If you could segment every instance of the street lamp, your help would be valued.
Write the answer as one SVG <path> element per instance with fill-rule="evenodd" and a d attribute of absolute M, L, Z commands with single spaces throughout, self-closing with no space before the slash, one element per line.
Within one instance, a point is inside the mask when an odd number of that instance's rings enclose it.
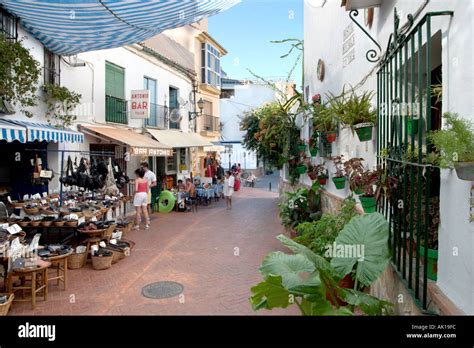
<path fill-rule="evenodd" d="M 198 112 L 194 111 L 190 111 L 189 114 L 189 120 L 191 121 L 202 115 L 203 110 L 205 102 L 204 101 L 201 97 L 197 103 L 197 105 L 200 111 Z"/>

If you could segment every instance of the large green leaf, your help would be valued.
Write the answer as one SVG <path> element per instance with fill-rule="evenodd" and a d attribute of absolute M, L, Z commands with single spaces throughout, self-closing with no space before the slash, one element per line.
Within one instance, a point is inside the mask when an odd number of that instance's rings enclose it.
<path fill-rule="evenodd" d="M 363 312 L 369 315 L 381 315 L 388 314 L 392 313 L 393 309 L 393 304 L 389 302 L 379 299 L 363 292 L 357 291 L 356 290 L 339 288 L 338 291 L 339 296 L 345 301 L 350 304 L 360 308 Z"/>
<path fill-rule="evenodd" d="M 287 308 L 290 304 L 290 292 L 283 288 L 282 283 L 282 276 L 273 276 L 271 275 L 266 278 L 266 280 L 251 288 L 252 296 L 250 297 L 250 301 L 254 310 L 258 310 L 264 308 L 269 310 L 276 307 L 281 308 Z"/>
<path fill-rule="evenodd" d="M 259 270 L 265 280 L 269 276 L 282 276 L 282 286 L 287 289 L 300 285 L 304 282 L 302 272 L 313 273 L 315 269 L 314 265 L 303 255 L 290 255 L 280 252 L 273 252 L 266 256 L 261 265 Z"/>
<path fill-rule="evenodd" d="M 389 225 L 384 216 L 379 213 L 372 213 L 362 216 L 356 216 L 344 227 L 335 241 L 336 245 L 347 246 L 353 249 L 358 246 L 364 247 L 359 249 L 363 254 L 361 258 L 359 255 L 350 255 L 346 254 L 342 257 L 335 255 L 334 254 L 331 263 L 341 277 L 351 273 L 355 265 L 356 270 L 355 279 L 364 285 L 368 286 L 378 278 L 385 269 L 389 261 L 388 239 L 389 235 Z"/>

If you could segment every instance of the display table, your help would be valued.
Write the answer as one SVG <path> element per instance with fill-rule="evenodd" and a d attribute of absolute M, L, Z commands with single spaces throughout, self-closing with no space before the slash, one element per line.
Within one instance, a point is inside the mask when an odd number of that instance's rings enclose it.
<path fill-rule="evenodd" d="M 8 282 L 7 293 L 14 293 L 17 291 L 21 291 L 21 299 L 16 295 L 14 301 L 22 302 L 31 301 L 33 310 L 36 308 L 36 297 L 38 293 L 42 292 L 43 299 L 47 302 L 48 288 L 48 273 L 47 269 L 51 266 L 51 263 L 43 260 L 38 260 L 35 266 L 18 269 L 13 269 L 8 276 Z M 13 286 L 13 277 L 20 277 L 21 284 L 18 286 Z M 31 299 L 25 299 L 24 293 L 26 289 L 31 292 Z M 31 285 L 27 285 L 26 282 L 31 282 Z"/>
<path fill-rule="evenodd" d="M 68 260 L 68 256 L 72 254 L 72 250 L 67 253 L 62 255 L 54 256 L 49 257 L 45 260 L 51 263 L 48 276 L 48 281 L 56 281 L 56 285 L 59 286 L 61 281 L 63 284 L 63 290 L 67 290 L 67 282 Z"/>

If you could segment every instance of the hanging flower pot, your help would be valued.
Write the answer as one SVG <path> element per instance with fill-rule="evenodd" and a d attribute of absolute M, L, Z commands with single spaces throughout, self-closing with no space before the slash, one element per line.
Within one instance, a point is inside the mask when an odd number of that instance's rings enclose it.
<path fill-rule="evenodd" d="M 361 123 L 357 124 L 353 127 L 357 134 L 360 141 L 363 142 L 372 140 L 372 135 L 373 123 L 368 122 L 370 123 Z"/>
<path fill-rule="evenodd" d="M 335 131 L 329 131 L 325 133 L 327 142 L 330 143 L 335 142 L 337 138 L 337 132 Z"/>
<path fill-rule="evenodd" d="M 435 281 L 437 280 L 437 266 L 438 254 L 438 250 L 430 249 L 428 247 L 427 260 L 427 267 L 428 279 Z M 424 257 L 425 253 L 425 250 L 423 246 L 420 246 L 419 251 L 421 257 Z"/>
<path fill-rule="evenodd" d="M 313 179 L 313 181 L 318 179 L 318 175 L 317 172 L 309 172 L 308 175 L 309 176 L 312 181 Z"/>
<path fill-rule="evenodd" d="M 414 135 L 418 133 L 419 123 L 419 118 L 414 119 L 416 118 L 409 117 L 407 123 L 407 124 L 408 135 Z"/>
<path fill-rule="evenodd" d="M 364 190 L 360 188 L 356 188 L 353 192 L 357 195 L 362 195 L 364 192 Z"/>
<path fill-rule="evenodd" d="M 346 178 L 347 177 L 333 177 L 332 179 L 337 189 L 343 189 L 345 188 Z"/>
<path fill-rule="evenodd" d="M 310 148 L 310 153 L 312 157 L 313 157 L 317 156 L 318 152 L 318 148 L 316 147 L 312 148 Z"/>
<path fill-rule="evenodd" d="M 454 165 L 458 178 L 462 180 L 470 181 L 474 181 L 474 162 L 455 162 Z"/>
<path fill-rule="evenodd" d="M 307 169 L 308 168 L 304 165 L 300 165 L 296 167 L 296 171 L 298 174 L 302 174 L 306 173 Z"/>
<path fill-rule="evenodd" d="M 374 213 L 376 210 L 376 202 L 375 197 L 371 196 L 368 197 L 364 196 L 360 196 L 359 198 L 365 213 Z"/>
<path fill-rule="evenodd" d="M 306 149 L 306 145 L 304 144 L 299 144 L 297 147 L 298 151 L 300 152 L 304 152 Z"/>
<path fill-rule="evenodd" d="M 326 185 L 327 183 L 327 176 L 318 176 L 318 181 L 320 185 Z"/>

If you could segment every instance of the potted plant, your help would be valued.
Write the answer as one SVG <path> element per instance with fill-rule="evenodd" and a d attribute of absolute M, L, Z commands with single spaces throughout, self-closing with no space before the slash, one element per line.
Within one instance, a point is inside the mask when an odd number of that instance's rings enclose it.
<path fill-rule="evenodd" d="M 305 140 L 300 138 L 297 143 L 297 148 L 299 152 L 304 152 L 306 149 L 306 142 Z"/>
<path fill-rule="evenodd" d="M 301 175 L 306 173 L 308 168 L 307 167 L 307 163 L 304 158 L 302 158 L 297 162 L 296 167 L 296 172 Z"/>
<path fill-rule="evenodd" d="M 342 155 L 340 156 L 336 156 L 331 158 L 332 161 L 334 165 L 336 171 L 333 176 L 332 179 L 337 189 L 343 189 L 345 188 L 346 178 L 347 180 L 343 162 L 342 161 L 343 157 Z"/>
<path fill-rule="evenodd" d="M 450 168 L 454 167 L 457 173 L 458 178 L 462 180 L 474 181 L 474 126 L 473 122 L 466 119 L 460 118 L 456 113 L 445 113 L 443 116 L 445 120 L 445 125 L 444 129 L 432 132 L 428 135 L 428 139 L 439 153 L 439 163 L 441 168 Z"/>
<path fill-rule="evenodd" d="M 334 107 L 331 107 L 331 103 L 336 103 L 333 101 L 329 103 L 329 107 L 322 105 L 314 108 L 313 117 L 313 129 L 320 132 L 324 136 L 323 139 L 330 143 L 335 142 L 337 138 L 337 128 L 339 121 Z"/>
<path fill-rule="evenodd" d="M 376 112 L 370 103 L 373 96 L 373 92 L 365 92 L 359 96 L 353 91 L 350 97 L 343 101 L 343 105 L 338 112 L 342 113 L 339 116 L 344 124 L 348 126 L 357 133 L 358 137 L 361 142 L 370 141 L 372 138 L 372 130 L 376 121 Z"/>
<path fill-rule="evenodd" d="M 318 132 L 313 132 L 313 134 L 308 143 L 311 156 L 313 157 L 317 156 L 318 152 Z"/>
<path fill-rule="evenodd" d="M 348 178 L 349 183 L 349 187 L 355 194 L 360 195 L 365 191 L 362 185 L 361 176 L 365 169 L 363 165 L 364 158 L 352 158 L 344 163 L 344 167 Z"/>
<path fill-rule="evenodd" d="M 374 213 L 376 210 L 376 195 L 374 190 L 374 186 L 378 183 L 382 173 L 380 169 L 373 170 L 375 171 L 367 170 L 363 171 L 360 175 L 360 187 L 363 189 L 363 193 L 359 197 L 362 206 L 365 213 Z"/>

